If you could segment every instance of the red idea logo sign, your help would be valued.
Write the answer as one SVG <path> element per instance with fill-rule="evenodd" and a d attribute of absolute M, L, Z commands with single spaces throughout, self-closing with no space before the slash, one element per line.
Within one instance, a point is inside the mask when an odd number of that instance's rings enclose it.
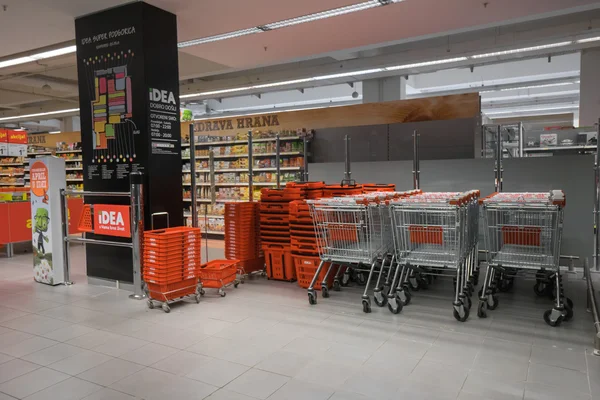
<path fill-rule="evenodd" d="M 98 204 L 94 206 L 94 233 L 103 235 L 125 237 L 131 237 L 130 226 L 130 206 L 114 205 L 102 205 Z"/>

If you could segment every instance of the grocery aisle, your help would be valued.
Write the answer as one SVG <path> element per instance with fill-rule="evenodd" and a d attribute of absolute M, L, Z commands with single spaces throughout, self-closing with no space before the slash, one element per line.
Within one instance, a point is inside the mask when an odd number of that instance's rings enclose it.
<path fill-rule="evenodd" d="M 73 247 L 74 287 L 51 287 L 33 283 L 30 274 L 31 255 L 19 255 L 12 259 L 0 259 L 0 398 L 55 399 L 233 399 L 487 399 L 600 399 L 600 358 L 590 355 L 592 329 L 590 316 L 585 311 L 585 282 L 573 275 L 566 276 L 566 286 L 575 303 L 574 321 L 556 328 L 548 327 L 540 316 L 549 303 L 532 295 L 531 282 L 517 280 L 514 293 L 502 295 L 502 305 L 486 319 L 472 317 L 465 323 L 457 322 L 447 310 L 447 299 L 453 290 L 450 281 L 414 296 L 412 304 L 396 315 L 374 306 L 372 314 L 364 314 L 357 303 L 359 288 L 349 288 L 310 307 L 305 292 L 294 284 L 253 278 L 221 299 L 210 290 L 200 304 L 189 302 L 173 306 L 170 314 L 148 309 L 145 303 L 128 300 L 128 292 L 86 285 L 83 267 L 83 247 Z M 211 242 L 211 257 L 218 257 L 223 248 Z"/>

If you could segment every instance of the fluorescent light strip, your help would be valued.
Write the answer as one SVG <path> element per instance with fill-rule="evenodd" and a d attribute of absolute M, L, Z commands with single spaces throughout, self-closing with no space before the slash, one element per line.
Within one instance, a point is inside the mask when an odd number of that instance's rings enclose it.
<path fill-rule="evenodd" d="M 255 27 L 232 32 L 221 34 L 193 40 L 178 43 L 178 47 L 180 48 L 192 46 L 211 42 L 229 39 L 242 36 L 263 32 L 263 30 L 262 30 Z"/>
<path fill-rule="evenodd" d="M 545 84 L 535 85 L 522 86 L 510 88 L 504 88 L 496 90 L 488 90 L 480 91 L 479 93 L 483 94 L 487 93 L 500 92 L 518 90 L 535 89 L 539 88 L 543 88 L 559 86 L 566 86 L 575 84 L 579 84 L 580 82 L 579 80 L 571 82 L 561 82 Z"/>
<path fill-rule="evenodd" d="M 0 121 L 21 120 L 22 119 L 43 116 L 61 114 L 79 112 L 80 108 L 75 108 L 73 109 L 69 109 L 47 112 L 39 113 L 23 115 L 10 117 L 6 117 L 0 118 Z"/>
<path fill-rule="evenodd" d="M 596 37 L 594 37 L 582 39 L 577 40 L 576 42 L 579 43 L 587 43 L 596 41 L 600 41 L 600 36 Z"/>
<path fill-rule="evenodd" d="M 496 52 L 480 54 L 471 56 L 471 58 L 476 59 L 513 54 L 542 50 L 552 48 L 568 46 L 574 43 L 571 41 L 562 42 L 530 47 L 515 49 Z"/>
<path fill-rule="evenodd" d="M 0 68 L 10 67 L 11 66 L 18 65 L 44 59 L 55 57 L 72 53 L 76 52 L 76 46 L 69 46 L 67 47 L 34 54 L 31 55 L 3 61 L 0 61 Z"/>
<path fill-rule="evenodd" d="M 232 93 L 247 90 L 252 90 L 304 83 L 340 78 L 373 74 L 384 72 L 436 65 L 462 61 L 466 61 L 468 57 L 458 57 L 456 58 L 446 59 L 396 66 L 363 70 L 332 74 L 292 80 L 235 88 L 210 91 L 191 94 L 181 95 L 180 98 L 187 98 Z"/>
<path fill-rule="evenodd" d="M 489 115 L 513 114 L 520 113 L 538 112 L 545 111 L 565 110 L 572 109 L 577 109 L 579 106 L 574 105 L 570 106 L 561 106 L 541 108 L 527 109 L 515 109 L 511 110 L 493 111 L 484 111 L 484 114 Z"/>
<path fill-rule="evenodd" d="M 207 37 L 187 41 L 179 43 L 177 47 L 182 48 L 206 43 L 239 37 L 300 24 L 347 14 L 387 5 L 404 1 L 405 0 L 369 0 L 364 2 L 316 13 L 266 24 L 259 26 Z"/>

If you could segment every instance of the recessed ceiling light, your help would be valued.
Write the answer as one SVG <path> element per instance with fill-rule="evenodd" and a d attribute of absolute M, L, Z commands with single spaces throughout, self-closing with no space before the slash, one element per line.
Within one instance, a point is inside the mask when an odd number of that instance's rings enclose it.
<path fill-rule="evenodd" d="M 46 112 L 31 114 L 16 116 L 8 117 L 4 117 L 0 118 L 0 121 L 21 120 L 26 118 L 30 118 L 42 116 L 61 114 L 70 113 L 74 113 L 79 111 L 79 108 L 75 108 L 73 109 L 67 109 L 54 111 Z"/>
<path fill-rule="evenodd" d="M 3 68 L 26 63 L 33 62 L 39 60 L 55 57 L 72 53 L 76 52 L 76 46 L 69 46 L 67 47 L 33 54 L 28 56 L 20 57 L 3 61 L 0 61 L 0 68 Z"/>
<path fill-rule="evenodd" d="M 588 38 L 580 39 L 575 42 L 579 43 L 585 43 L 597 41 L 600 41 L 600 36 L 596 37 L 592 37 Z"/>
<path fill-rule="evenodd" d="M 566 41 L 562 42 L 554 43 L 549 44 L 522 48 L 508 50 L 495 52 L 480 54 L 471 56 L 471 58 L 475 59 L 506 55 L 528 52 L 553 48 L 567 46 L 574 43 L 571 41 Z"/>

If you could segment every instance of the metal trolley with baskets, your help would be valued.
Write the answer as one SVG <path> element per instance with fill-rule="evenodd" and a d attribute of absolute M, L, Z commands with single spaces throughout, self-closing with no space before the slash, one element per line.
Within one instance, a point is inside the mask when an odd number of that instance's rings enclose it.
<path fill-rule="evenodd" d="M 393 245 L 387 201 L 390 199 L 411 194 L 412 192 L 376 192 L 370 194 L 314 200 L 307 200 L 314 225 L 317 238 L 319 254 L 321 261 L 308 289 L 309 304 L 317 304 L 317 295 L 314 287 L 321 274 L 321 270 L 328 264 L 329 268 L 323 279 L 322 289 L 324 297 L 328 297 L 327 280 L 334 267 L 338 266 L 337 279 L 342 268 L 347 267 L 358 269 L 364 269 L 369 272 L 362 298 L 363 311 L 367 313 L 371 312 L 371 303 L 368 293 L 373 275 L 378 273 L 378 279 L 375 286 L 374 297 L 377 306 L 385 306 L 387 299 L 383 292 L 382 278 L 386 270 L 389 278 L 391 269 L 395 263 L 391 257 L 393 253 Z"/>
<path fill-rule="evenodd" d="M 414 278 L 421 279 L 425 276 L 451 275 L 455 280 L 455 292 L 453 303 L 453 314 L 456 319 L 464 323 L 468 318 L 477 272 L 478 230 L 479 209 L 478 205 L 479 191 L 474 190 L 466 192 L 440 192 L 424 193 L 391 201 L 389 205 L 396 259 L 400 267 L 396 270 L 388 296 L 388 307 L 392 313 L 396 313 L 410 300 L 409 281 Z"/>
<path fill-rule="evenodd" d="M 544 321 L 551 326 L 558 326 L 561 322 L 570 320 L 573 315 L 573 302 L 564 296 L 561 273 L 559 264 L 564 212 L 566 202 L 565 193 L 559 189 L 544 193 L 495 193 L 481 200 L 485 240 L 488 266 L 486 270 L 483 287 L 480 292 L 480 299 L 478 307 L 478 317 L 486 318 L 488 310 L 494 310 L 498 305 L 498 291 L 506 291 L 518 275 L 534 274 L 536 281 L 533 289 L 538 296 L 547 296 L 554 300 L 554 307 L 543 314 Z"/>

